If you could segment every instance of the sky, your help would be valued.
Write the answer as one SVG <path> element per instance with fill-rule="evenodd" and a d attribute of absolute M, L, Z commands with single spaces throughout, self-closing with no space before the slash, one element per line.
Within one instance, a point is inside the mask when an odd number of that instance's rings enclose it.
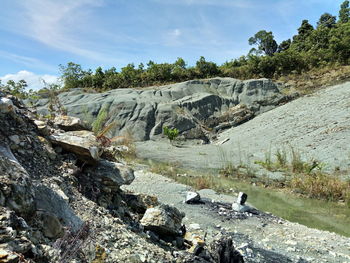
<path fill-rule="evenodd" d="M 95 69 L 100 65 L 104 70 L 114 66 L 118 69 L 130 63 L 137 65 L 141 62 L 145 64 L 150 60 L 160 63 L 167 62 L 172 63 L 180 56 L 191 66 L 203 55 L 207 60 L 220 64 L 247 54 L 252 47 L 248 45 L 248 39 L 260 30 L 272 31 L 278 43 L 295 35 L 303 19 L 308 19 L 313 26 L 325 11 L 337 16 L 342 0 L 142 0 L 0 0 L 0 80 L 4 83 L 11 79 L 16 81 L 23 79 L 27 81 L 30 88 L 37 89 L 42 87 L 41 78 L 50 83 L 56 82 L 60 74 L 59 65 L 65 65 L 71 61 L 79 64 L 85 69 Z"/>

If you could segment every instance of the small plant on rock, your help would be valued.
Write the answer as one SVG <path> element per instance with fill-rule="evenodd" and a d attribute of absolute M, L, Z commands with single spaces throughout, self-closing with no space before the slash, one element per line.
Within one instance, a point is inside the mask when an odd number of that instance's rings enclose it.
<path fill-rule="evenodd" d="M 172 129 L 166 126 L 164 128 L 163 126 L 163 131 L 164 135 L 168 137 L 168 138 L 171 142 L 177 138 L 179 134 L 179 130 L 176 128 L 174 128 Z"/>

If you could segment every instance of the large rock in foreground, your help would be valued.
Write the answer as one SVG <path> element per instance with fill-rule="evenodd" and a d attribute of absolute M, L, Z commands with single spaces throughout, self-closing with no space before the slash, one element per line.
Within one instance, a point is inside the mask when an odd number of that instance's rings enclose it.
<path fill-rule="evenodd" d="M 92 164 L 96 164 L 100 156 L 100 152 L 99 145 L 95 136 L 93 132 L 87 131 L 72 131 L 68 132 L 62 133 L 57 133 L 50 136 L 51 143 L 61 146 L 65 150 L 72 153 L 76 154 L 77 158 L 85 162 Z"/>
<path fill-rule="evenodd" d="M 112 162 L 105 160 L 101 160 L 97 166 L 91 167 L 86 168 L 85 172 L 93 176 L 95 180 L 99 182 L 104 186 L 109 188 L 112 190 L 116 190 L 123 185 L 127 185 L 131 184 L 134 179 L 134 173 L 132 169 L 125 165 L 118 163 Z"/>
<path fill-rule="evenodd" d="M 70 116 L 75 116 L 87 120 L 94 120 L 100 112 L 107 111 L 110 122 L 114 121 L 118 124 L 113 129 L 111 135 L 116 136 L 131 133 L 134 139 L 138 141 L 148 140 L 156 137 L 162 133 L 164 126 L 176 127 L 185 138 L 209 140 L 211 135 L 207 132 L 214 132 L 234 126 L 248 120 L 261 113 L 274 108 L 282 103 L 286 102 L 290 98 L 280 93 L 278 86 L 270 80 L 264 79 L 242 81 L 230 78 L 214 78 L 206 80 L 195 80 L 158 87 L 154 87 L 139 89 L 117 89 L 102 93 L 86 93 L 79 88 L 59 95 L 60 100 Z M 41 99 L 36 104 L 39 112 L 45 114 L 47 110 L 48 99 Z M 238 105 L 245 105 L 245 108 L 233 108 Z"/>
<path fill-rule="evenodd" d="M 153 231 L 161 235 L 170 235 L 177 236 L 181 227 L 181 223 L 183 218 L 185 214 L 180 212 L 177 208 L 166 205 L 160 205 L 153 208 L 148 208 L 140 222 L 145 228 Z"/>
<path fill-rule="evenodd" d="M 90 128 L 88 124 L 83 121 L 79 118 L 70 116 L 62 115 L 60 115 L 55 117 L 54 122 L 59 128 L 65 131 L 75 131 L 86 130 L 90 130 Z"/>

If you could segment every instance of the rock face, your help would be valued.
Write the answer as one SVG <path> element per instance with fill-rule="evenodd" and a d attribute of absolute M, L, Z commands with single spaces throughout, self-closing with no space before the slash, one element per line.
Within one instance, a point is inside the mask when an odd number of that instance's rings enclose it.
<path fill-rule="evenodd" d="M 50 136 L 51 142 L 60 146 L 67 151 L 76 154 L 79 159 L 83 161 L 88 163 L 95 164 L 99 160 L 100 152 L 99 146 L 96 138 L 93 133 L 94 132 L 88 131 L 72 131 L 70 132 L 60 133 L 56 133 Z"/>
<path fill-rule="evenodd" d="M 86 120 L 95 118 L 102 109 L 108 111 L 109 122 L 116 121 L 117 124 L 112 132 L 114 136 L 121 135 L 127 132 L 131 133 L 134 139 L 140 141 L 152 139 L 161 134 L 164 126 L 177 128 L 185 138 L 210 140 L 210 131 L 214 132 L 237 125 L 273 108 L 282 103 L 286 102 L 289 98 L 281 94 L 276 83 L 266 79 L 243 81 L 230 78 L 215 78 L 206 80 L 195 80 L 158 87 L 145 88 L 141 90 L 135 89 L 119 89 L 97 94 L 85 93 L 80 89 L 60 94 L 59 99 L 70 115 L 79 117 Z M 40 99 L 36 105 L 40 113 L 46 113 L 46 106 L 49 99 Z"/>
<path fill-rule="evenodd" d="M 167 205 L 160 205 L 153 208 L 148 208 L 140 222 L 145 228 L 153 231 L 161 235 L 171 235 L 175 236 L 179 235 L 179 231 L 181 227 L 182 220 L 185 215 L 175 208 Z"/>
<path fill-rule="evenodd" d="M 81 119 L 74 117 L 62 115 L 60 115 L 55 117 L 54 122 L 59 128 L 65 131 L 74 131 L 85 130 L 89 130 L 89 125 L 81 120 Z"/>
<path fill-rule="evenodd" d="M 10 149 L 6 146 L 0 145 L 0 205 L 9 207 L 18 213 L 22 215 L 30 214 L 34 211 L 34 207 L 33 190 L 30 182 L 28 173 L 26 171 L 17 160 L 14 156 Z"/>

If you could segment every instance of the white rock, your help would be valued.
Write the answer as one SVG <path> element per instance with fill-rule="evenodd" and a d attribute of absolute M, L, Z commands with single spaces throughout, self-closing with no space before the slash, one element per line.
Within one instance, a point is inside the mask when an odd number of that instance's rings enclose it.
<path fill-rule="evenodd" d="M 188 193 L 187 191 L 185 202 L 186 203 L 188 204 L 193 203 L 200 201 L 200 196 L 197 192 L 189 191 Z"/>
<path fill-rule="evenodd" d="M 3 113 L 13 112 L 15 106 L 14 106 L 12 101 L 10 99 L 2 97 L 1 99 L 0 97 L 0 112 Z"/>

